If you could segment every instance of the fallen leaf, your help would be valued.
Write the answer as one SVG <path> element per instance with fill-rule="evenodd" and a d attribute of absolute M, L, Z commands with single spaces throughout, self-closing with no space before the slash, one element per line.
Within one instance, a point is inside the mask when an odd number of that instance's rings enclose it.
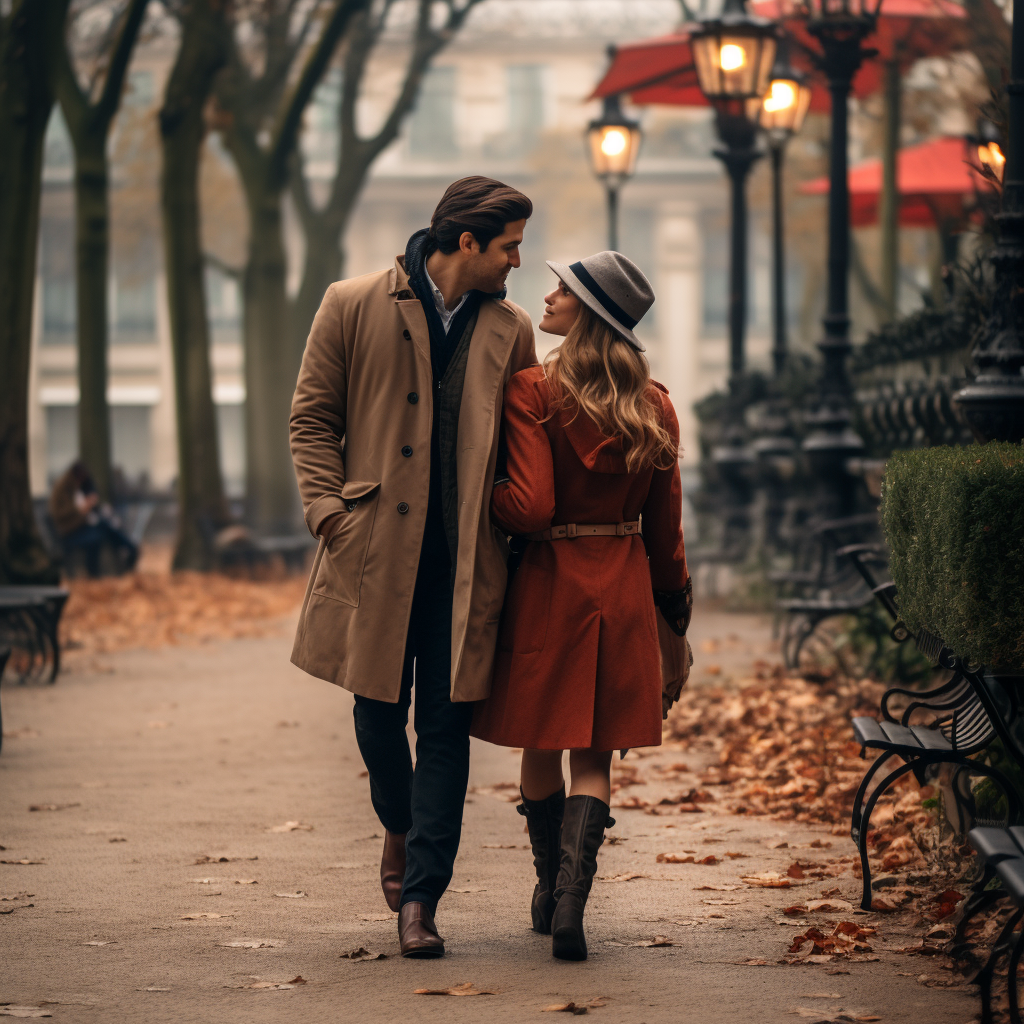
<path fill-rule="evenodd" d="M 245 885 L 258 884 L 258 879 L 235 879 L 233 884 Z"/>
<path fill-rule="evenodd" d="M 482 849 L 530 849 L 529 845 L 525 844 L 493 844 L 482 844 Z M 612 841 L 610 837 L 606 837 L 606 842 Z"/>
<path fill-rule="evenodd" d="M 286 982 L 275 982 L 263 980 L 256 980 L 250 984 L 236 987 L 245 989 L 266 990 L 291 990 L 308 982 L 300 976 L 298 976 Z"/>
<path fill-rule="evenodd" d="M 375 953 L 368 950 L 364 947 L 360 947 L 357 949 L 351 950 L 345 953 L 341 954 L 339 958 L 349 959 L 353 961 L 368 961 L 385 959 L 387 954 L 381 953 Z"/>
<path fill-rule="evenodd" d="M 642 940 L 634 944 L 639 947 L 651 948 L 660 947 L 669 947 L 677 945 L 673 940 L 665 936 L 656 935 L 652 940 Z"/>
<path fill-rule="evenodd" d="M 359 915 L 359 920 L 370 922 L 376 922 L 391 921 L 397 919 L 398 915 L 397 913 L 378 913 L 374 914 Z"/>
<path fill-rule="evenodd" d="M 219 919 L 226 917 L 232 917 L 236 915 L 232 914 L 223 915 L 219 913 L 209 912 L 201 912 L 187 915 L 183 915 L 180 919 L 185 920 Z"/>
<path fill-rule="evenodd" d="M 285 942 L 281 940 L 237 940 L 232 942 L 218 943 L 218 946 L 228 948 L 262 949 L 263 948 L 276 948 L 284 946 Z"/>
<path fill-rule="evenodd" d="M 244 860 L 253 861 L 258 860 L 258 856 L 242 857 L 229 856 L 224 854 L 216 855 L 204 855 L 198 858 L 194 863 L 198 865 L 214 863 L 225 863 Z"/>
<path fill-rule="evenodd" d="M 109 837 L 108 842 L 111 843 L 119 843 L 128 841 L 126 837 L 120 836 Z"/>
<path fill-rule="evenodd" d="M 788 877 L 796 879 L 803 879 L 805 876 L 802 868 L 799 862 L 795 862 L 789 866 L 786 873 Z"/>
<path fill-rule="evenodd" d="M 543 1008 L 542 1012 L 567 1012 L 577 1015 L 582 1015 L 588 1013 L 589 1009 L 602 1007 L 607 1005 L 608 997 L 595 997 L 585 1003 L 570 1002 L 559 1004 L 553 1004 Z"/>
<path fill-rule="evenodd" d="M 725 856 L 731 859 L 746 858 L 750 856 L 749 854 L 741 852 L 732 852 L 726 851 Z M 708 840 L 705 840 L 706 843 Z"/>
<path fill-rule="evenodd" d="M 314 826 L 296 821 L 288 821 L 281 825 L 270 827 L 267 831 L 271 833 L 286 833 L 296 831 L 312 831 Z"/>
<path fill-rule="evenodd" d="M 30 812 L 49 811 L 57 811 L 81 806 L 81 802 L 72 802 L 63 804 L 44 804 L 30 805 L 28 809 Z"/>
<path fill-rule="evenodd" d="M 41 860 L 26 859 L 10 860 L 0 860 L 0 864 L 11 865 L 41 865 L 45 862 Z"/>
<path fill-rule="evenodd" d="M 138 991 L 155 992 L 168 992 L 173 991 L 169 988 L 151 986 L 143 989 L 139 989 Z"/>
<path fill-rule="evenodd" d="M 759 966 L 766 966 L 771 965 L 771 961 L 760 959 L 749 959 L 742 962 L 742 965 Z"/>
<path fill-rule="evenodd" d="M 274 893 L 273 896 L 280 898 L 304 898 L 308 896 L 308 894 L 302 891 L 298 891 L 293 893 Z"/>
<path fill-rule="evenodd" d="M 757 887 L 774 888 L 788 888 L 793 886 L 794 882 L 791 878 L 780 878 L 776 873 L 767 872 L 761 874 L 743 877 L 742 881 L 751 886 Z"/>
<path fill-rule="evenodd" d="M 413 994 L 438 995 L 463 996 L 492 995 L 497 993 L 490 990 L 475 989 L 472 982 L 467 982 L 449 988 L 441 989 L 415 989 Z"/>
<path fill-rule="evenodd" d="M 52 1013 L 37 1006 L 23 1006 L 7 1005 L 5 1006 L 0 1006 L 0 1015 L 21 1018 L 33 1018 L 52 1017 Z"/>
<path fill-rule="evenodd" d="M 617 875 L 603 877 L 599 880 L 607 882 L 626 882 L 632 880 L 644 878 L 648 878 L 649 876 L 643 874 L 632 872 L 627 872 Z"/>
<path fill-rule="evenodd" d="M 103 946 L 116 943 L 117 940 L 93 940 L 82 943 L 82 945 L 89 946 Z"/>
<path fill-rule="evenodd" d="M 694 891 L 706 891 L 710 890 L 717 891 L 734 891 L 744 889 L 743 885 L 731 883 L 719 883 L 717 884 L 708 884 L 694 887 Z"/>

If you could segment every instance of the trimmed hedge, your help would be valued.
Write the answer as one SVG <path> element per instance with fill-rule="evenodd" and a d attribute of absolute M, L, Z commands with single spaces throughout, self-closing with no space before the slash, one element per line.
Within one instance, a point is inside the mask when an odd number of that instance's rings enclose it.
<path fill-rule="evenodd" d="M 937 635 L 961 658 L 1003 670 L 1024 668 L 1024 446 L 993 442 L 983 446 L 943 447 L 895 452 L 887 462 L 882 491 L 883 527 L 892 552 L 891 573 L 896 585 L 901 616 L 912 632 L 924 628 Z"/>

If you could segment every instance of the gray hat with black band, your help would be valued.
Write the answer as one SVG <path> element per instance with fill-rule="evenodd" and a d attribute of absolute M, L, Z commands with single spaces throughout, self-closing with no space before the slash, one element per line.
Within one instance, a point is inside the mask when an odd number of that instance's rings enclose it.
<path fill-rule="evenodd" d="M 586 305 L 605 320 L 619 335 L 640 352 L 644 352 L 645 348 L 632 331 L 656 300 L 652 288 L 644 273 L 631 261 L 616 251 L 604 251 L 568 266 L 552 261 L 545 262 L 570 291 Z"/>

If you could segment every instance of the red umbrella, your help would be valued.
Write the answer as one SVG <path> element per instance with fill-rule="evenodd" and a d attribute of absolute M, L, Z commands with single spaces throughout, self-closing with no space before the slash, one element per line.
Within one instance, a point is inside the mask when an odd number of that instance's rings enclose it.
<path fill-rule="evenodd" d="M 967 202 L 980 190 L 993 188 L 969 160 L 971 154 L 965 139 L 960 136 L 946 136 L 901 149 L 898 154 L 897 180 L 900 199 L 899 222 L 902 226 L 933 227 L 963 222 L 968 216 Z M 860 227 L 878 224 L 879 201 L 882 190 L 882 160 L 873 157 L 850 169 L 851 225 Z M 801 192 L 810 195 L 826 195 L 829 190 L 829 178 L 822 177 L 801 185 Z"/>
<path fill-rule="evenodd" d="M 591 96 L 596 99 L 617 93 L 628 93 L 636 105 L 657 104 L 692 106 L 706 106 L 707 102 L 699 88 L 689 43 L 689 31 L 683 30 L 666 36 L 625 44 L 617 48 L 613 62 Z M 951 0 L 883 0 L 876 32 L 868 41 L 878 49 L 883 61 L 895 59 L 906 65 L 923 56 L 933 56 L 949 52 L 963 44 L 966 23 L 965 10 Z M 812 75 L 811 111 L 826 112 L 830 109 L 830 93 L 811 56 L 820 50 L 815 39 L 807 32 L 805 20 L 786 13 L 782 18 L 784 26 L 797 43 L 791 52 L 794 65 Z M 882 84 L 882 64 L 866 60 L 854 80 L 853 95 L 862 98 L 877 92 Z M 776 20 L 791 8 L 777 0 L 752 0 L 752 14 Z"/>

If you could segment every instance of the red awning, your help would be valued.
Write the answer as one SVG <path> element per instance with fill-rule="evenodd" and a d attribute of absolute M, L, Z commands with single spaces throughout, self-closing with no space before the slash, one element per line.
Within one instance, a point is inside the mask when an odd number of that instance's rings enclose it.
<path fill-rule="evenodd" d="M 940 222 L 963 222 L 967 215 L 965 200 L 971 200 L 979 190 L 987 190 L 992 187 L 973 167 L 970 150 L 963 136 L 938 138 L 899 150 L 897 161 L 897 186 L 900 197 L 900 224 L 904 226 L 935 226 Z M 849 174 L 852 226 L 859 227 L 877 224 L 879 200 L 882 189 L 882 162 L 874 157 L 851 168 Z M 810 195 L 829 193 L 829 179 L 824 177 L 802 184 L 800 192 Z"/>
<path fill-rule="evenodd" d="M 590 97 L 600 98 L 617 93 L 628 94 L 635 105 L 657 104 L 687 106 L 708 106 L 699 88 L 689 42 L 689 32 L 684 29 L 669 35 L 621 45 L 617 50 L 612 64 Z M 896 57 L 904 67 L 921 57 L 946 54 L 963 45 L 966 26 L 964 9 L 950 0 L 883 0 L 877 31 L 868 41 L 886 59 Z M 787 16 L 783 23 L 797 45 L 792 48 L 791 59 L 795 66 L 811 75 L 812 90 L 811 111 L 826 112 L 830 109 L 830 95 L 824 78 L 816 66 L 812 55 L 821 52 L 817 41 L 808 34 L 802 19 Z M 882 62 L 868 59 L 862 65 L 853 82 L 853 95 L 863 98 L 878 91 L 882 83 Z M 779 0 L 752 0 L 751 9 L 755 15 L 777 20 L 782 7 Z"/>

